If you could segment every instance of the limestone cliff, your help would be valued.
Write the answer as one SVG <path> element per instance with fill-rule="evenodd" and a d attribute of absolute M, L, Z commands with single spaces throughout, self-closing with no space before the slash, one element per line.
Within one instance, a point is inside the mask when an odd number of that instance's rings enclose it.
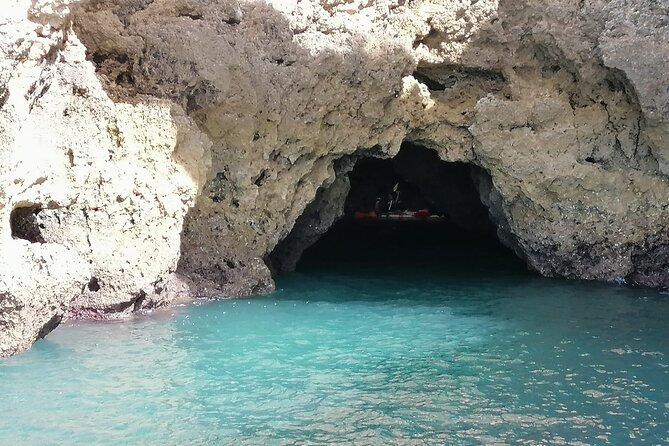
<path fill-rule="evenodd" d="M 345 173 L 360 156 L 393 157 L 403 141 L 434 149 L 442 160 L 465 162 L 480 168 L 479 191 L 502 238 L 534 269 L 544 275 L 630 282 L 656 286 L 669 286 L 669 69 L 669 1 L 405 0 L 238 1 L 224 0 L 11 0 L 0 14 L 0 181 L 0 243 L 0 354 L 18 352 L 66 317 L 118 317 L 142 308 L 163 305 L 179 295 L 235 296 L 271 291 L 273 284 L 266 260 L 280 241 L 288 264 L 337 218 L 346 195 Z"/>
<path fill-rule="evenodd" d="M 180 108 L 166 101 L 147 97 L 133 104 L 112 101 L 97 78 L 92 64 L 86 61 L 86 51 L 72 31 L 67 1 L 38 3 L 29 9 L 30 2 L 12 0 L 7 10 L 4 5 L 0 27 L 3 55 L 1 62 L 0 157 L 1 161 L 0 228 L 0 356 L 28 347 L 35 338 L 43 336 L 65 316 L 94 318 L 115 317 L 172 300 L 179 288 L 173 275 L 179 256 L 179 245 L 184 216 L 204 183 L 210 161 L 209 142 Z"/>

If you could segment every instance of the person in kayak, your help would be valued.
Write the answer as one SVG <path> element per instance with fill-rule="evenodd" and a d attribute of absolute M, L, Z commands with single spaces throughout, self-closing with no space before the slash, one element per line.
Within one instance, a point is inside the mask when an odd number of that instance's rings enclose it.
<path fill-rule="evenodd" d="M 378 214 L 381 213 L 382 204 L 382 200 L 381 197 L 377 196 L 375 200 L 374 207 L 374 212 Z"/>
<path fill-rule="evenodd" d="M 396 183 L 392 191 L 387 194 L 386 199 L 386 203 L 385 209 L 386 213 L 391 213 L 396 211 L 399 201 L 399 191 L 398 189 L 399 183 Z"/>

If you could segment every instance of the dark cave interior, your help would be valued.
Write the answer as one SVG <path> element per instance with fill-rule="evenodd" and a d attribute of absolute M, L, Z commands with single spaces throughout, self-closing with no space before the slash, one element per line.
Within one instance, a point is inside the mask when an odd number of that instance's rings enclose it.
<path fill-rule="evenodd" d="M 38 215 L 43 211 L 40 207 L 19 207 L 14 209 L 13 209 L 10 215 L 10 224 L 12 237 L 15 239 L 23 239 L 33 243 L 45 243 L 41 230 L 45 228 L 42 222 L 40 224 Z"/>
<path fill-rule="evenodd" d="M 421 146 L 405 143 L 395 158 L 385 159 L 367 157 L 358 160 L 349 175 L 351 188 L 345 203 L 345 218 L 350 217 L 357 211 L 372 211 L 378 201 L 378 210 L 382 213 L 388 211 L 387 206 L 396 196 L 398 203 L 393 203 L 393 212 L 415 211 L 426 207 L 434 215 L 444 216 L 447 221 L 464 230 L 485 233 L 494 233 L 495 228 L 488 217 L 487 208 L 482 204 L 474 181 L 475 176 L 485 174 L 482 170 L 470 164 L 446 162 L 440 160 L 436 151 Z"/>
<path fill-rule="evenodd" d="M 303 245 L 296 248 L 300 254 L 296 270 L 302 272 L 315 269 L 342 268 L 368 269 L 383 268 L 418 268 L 437 271 L 476 271 L 506 269 L 525 271 L 523 263 L 512 251 L 501 244 L 496 235 L 497 228 L 488 215 L 488 210 L 481 200 L 477 185 L 488 174 L 478 167 L 465 163 L 445 162 L 439 159 L 436 151 L 417 145 L 405 143 L 395 158 L 385 159 L 369 157 L 358 159 L 348 174 L 350 189 L 345 199 L 343 215 L 322 235 L 311 238 L 292 233 L 278 250 L 291 251 L 286 246 L 293 240 L 299 240 Z M 417 219 L 405 216 L 421 209 L 428 209 L 431 217 Z M 326 209 L 331 203 L 316 203 L 315 208 Z M 293 231 L 298 232 L 307 226 L 298 222 Z M 314 219 L 312 209 L 310 222 Z"/>

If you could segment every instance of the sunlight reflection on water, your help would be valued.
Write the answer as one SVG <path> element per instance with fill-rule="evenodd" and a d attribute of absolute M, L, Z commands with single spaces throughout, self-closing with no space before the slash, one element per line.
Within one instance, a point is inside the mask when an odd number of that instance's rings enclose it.
<path fill-rule="evenodd" d="M 352 276 L 334 273 L 291 276 L 282 280 L 275 295 L 251 300 L 208 302 L 174 309 L 123 323 L 81 323 L 62 327 L 25 354 L 0 361 L 0 391 L 3 415 L 0 419 L 0 444 L 520 444 L 656 444 L 669 441 L 669 325 L 669 300 L 657 292 L 639 288 L 547 280 L 526 276 L 435 278 L 426 273 Z"/>

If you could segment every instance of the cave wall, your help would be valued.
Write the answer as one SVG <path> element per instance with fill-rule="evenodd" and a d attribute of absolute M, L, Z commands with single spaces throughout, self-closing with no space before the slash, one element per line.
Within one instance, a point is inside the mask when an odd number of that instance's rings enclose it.
<path fill-rule="evenodd" d="M 628 0 L 564 2 L 556 0 L 362 1 L 104 0 L 8 0 L 0 13 L 0 238 L 4 255 L 0 270 L 0 314 L 2 354 L 22 349 L 63 317 L 109 317 L 168 302 L 179 294 L 240 295 L 270 291 L 274 285 L 264 259 L 288 234 L 319 190 L 336 181 L 335 160 L 373 150 L 385 158 L 396 155 L 403 140 L 435 150 L 441 160 L 470 163 L 488 172 L 486 200 L 504 238 L 538 271 L 545 275 L 628 281 L 658 286 L 669 284 L 666 261 L 669 190 L 669 99 L 667 0 Z M 38 207 L 41 243 L 11 237 L 10 216 L 19 207 Z M 21 262 L 32 265 L 35 274 L 15 269 Z M 29 290 L 43 289 L 38 299 Z"/>
<path fill-rule="evenodd" d="M 313 200 L 298 218 L 289 234 L 279 242 L 269 255 L 267 262 L 275 274 L 285 273 L 294 271 L 304 251 L 311 246 L 340 219 L 344 216 L 346 199 L 350 189 L 350 182 L 348 176 L 344 173 L 339 173 L 332 182 L 319 188 Z"/>

